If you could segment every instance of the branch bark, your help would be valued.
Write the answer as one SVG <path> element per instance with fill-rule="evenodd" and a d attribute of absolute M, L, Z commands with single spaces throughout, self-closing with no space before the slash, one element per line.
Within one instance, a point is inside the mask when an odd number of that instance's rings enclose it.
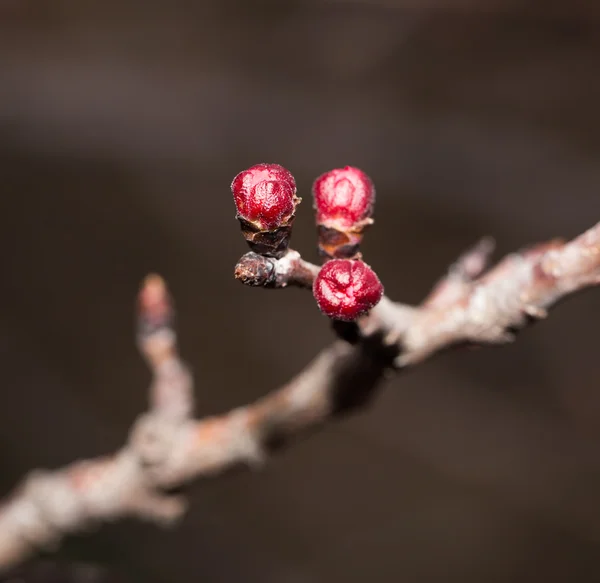
<path fill-rule="evenodd" d="M 127 443 L 115 454 L 98 459 L 79 461 L 56 471 L 33 471 L 0 506 L 0 572 L 5 571 L 42 549 L 52 548 L 66 535 L 106 521 L 132 516 L 170 525 L 186 511 L 186 499 L 170 492 L 194 479 L 216 475 L 239 465 L 259 466 L 270 453 L 337 416 L 366 405 L 389 372 L 417 364 L 441 350 L 460 344 L 498 344 L 514 340 L 515 334 L 533 320 L 544 318 L 552 304 L 573 293 L 600 283 L 600 223 L 569 243 L 555 240 L 509 256 L 486 273 L 492 243 L 486 239 L 461 257 L 418 308 L 384 299 L 369 314 L 349 326 L 335 327 L 341 338 L 324 350 L 289 384 L 251 404 L 221 415 L 197 420 L 193 418 L 192 374 L 178 356 L 172 306 L 164 283 L 157 275 L 146 278 L 139 296 L 138 343 L 153 373 L 149 409 L 135 421 Z M 301 286 L 309 289 L 319 268 L 304 261 L 296 251 L 289 250 L 282 259 L 266 259 L 251 253 L 244 256 L 236 268 L 236 277 L 252 285 L 271 287 Z"/>

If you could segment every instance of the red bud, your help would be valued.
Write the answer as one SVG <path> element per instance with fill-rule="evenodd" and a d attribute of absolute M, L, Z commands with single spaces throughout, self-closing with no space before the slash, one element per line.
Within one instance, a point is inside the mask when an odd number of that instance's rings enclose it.
<path fill-rule="evenodd" d="M 338 320 L 353 321 L 374 307 L 381 300 L 383 293 L 383 285 L 373 270 L 361 260 L 335 259 L 324 264 L 314 282 L 313 289 L 313 294 L 321 311 L 329 317 Z"/>
<path fill-rule="evenodd" d="M 313 187 L 314 202 L 317 213 L 317 224 L 337 228 L 343 230 L 354 227 L 372 215 L 375 198 L 375 188 L 370 178 L 358 168 L 347 166 L 345 168 L 335 169 L 325 173 L 315 180 Z"/>
<path fill-rule="evenodd" d="M 260 230 L 271 231 L 286 225 L 294 213 L 298 200 L 296 196 L 296 186 L 294 178 L 290 172 L 280 165 L 263 163 L 254 166 L 238 174 L 232 182 L 231 187 L 239 218 L 250 223 Z"/>

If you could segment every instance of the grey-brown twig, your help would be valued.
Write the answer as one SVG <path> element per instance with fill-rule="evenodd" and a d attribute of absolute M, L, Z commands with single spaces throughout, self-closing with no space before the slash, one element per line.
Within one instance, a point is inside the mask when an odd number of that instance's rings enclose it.
<path fill-rule="evenodd" d="M 258 254 L 254 252 L 250 252 L 241 257 L 235 268 L 234 277 L 246 285 L 258 287 L 277 288 L 292 286 L 310 289 L 316 276 L 319 271 L 319 267 L 303 260 L 297 251 L 289 249 L 281 258 L 277 259 Z"/>
<path fill-rule="evenodd" d="M 419 308 L 395 303 L 386 298 L 357 322 L 357 332 L 351 343 L 338 339 L 287 385 L 253 403 L 220 416 L 196 420 L 192 418 L 193 399 L 191 374 L 178 356 L 170 301 L 163 281 L 155 275 L 146 280 L 140 293 L 139 346 L 153 373 L 149 410 L 136 421 L 127 444 L 116 454 L 95 460 L 81 461 L 54 472 L 32 472 L 0 508 L 0 572 L 22 561 L 36 551 L 58 543 L 62 537 L 97 523 L 132 515 L 169 524 L 185 511 L 185 500 L 167 492 L 195 478 L 217 474 L 237 465 L 259 465 L 274 448 L 279 447 L 306 431 L 314 429 L 335 416 L 365 404 L 388 370 L 416 364 L 443 348 L 462 343 L 500 343 L 508 341 L 531 320 L 545 317 L 548 308 L 568 294 L 600 283 L 600 223 L 570 243 L 555 241 L 509 256 L 485 273 L 491 243 L 481 243 L 461 258 Z M 243 257 L 236 269 L 236 276 L 247 283 L 269 287 L 296 285 L 309 288 L 319 268 L 303 261 L 298 253 L 290 250 L 279 259 L 262 257 L 252 253 Z"/>

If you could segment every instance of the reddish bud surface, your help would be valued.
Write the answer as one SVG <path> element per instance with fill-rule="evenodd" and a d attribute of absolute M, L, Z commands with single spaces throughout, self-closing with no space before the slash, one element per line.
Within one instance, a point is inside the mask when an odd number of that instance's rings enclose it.
<path fill-rule="evenodd" d="M 141 339 L 145 339 L 161 329 L 168 328 L 173 325 L 174 315 L 174 308 L 165 282 L 159 275 L 151 274 L 146 277 L 142 283 L 138 297 L 138 333 Z"/>
<path fill-rule="evenodd" d="M 298 200 L 295 195 L 296 191 L 296 186 L 294 178 L 290 172 L 280 165 L 263 163 L 254 166 L 238 174 L 232 182 L 231 187 L 239 218 L 251 223 L 258 229 L 270 231 L 286 225 L 288 220 L 294 213 Z"/>
<path fill-rule="evenodd" d="M 324 264 L 314 281 L 313 294 L 321 311 L 330 318 L 347 321 L 352 321 L 365 313 L 375 306 L 381 300 L 383 293 L 383 285 L 373 270 L 361 260 L 341 259 L 334 259 Z"/>
<path fill-rule="evenodd" d="M 350 228 L 370 217 L 373 211 L 375 196 L 375 188 L 369 176 L 359 169 L 354 167 L 347 166 L 343 168 L 335 169 L 325 173 L 315 180 L 313 187 L 314 202 L 317 213 L 317 223 L 326 226 L 338 226 L 346 228 Z"/>
<path fill-rule="evenodd" d="M 146 277 L 142 283 L 138 298 L 139 302 L 140 316 L 154 320 L 160 319 L 171 316 L 172 308 L 169 296 L 165 282 L 159 275 L 151 274 Z"/>

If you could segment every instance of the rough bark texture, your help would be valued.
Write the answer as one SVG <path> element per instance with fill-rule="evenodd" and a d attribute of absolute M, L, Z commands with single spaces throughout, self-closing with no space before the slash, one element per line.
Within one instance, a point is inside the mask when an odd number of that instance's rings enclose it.
<path fill-rule="evenodd" d="M 192 378 L 177 353 L 172 308 L 163 280 L 150 275 L 143 284 L 139 300 L 139 345 L 155 376 L 150 391 L 151 408 L 135 422 L 127 444 L 113 456 L 77 462 L 57 472 L 33 472 L 0 508 L 0 568 L 5 570 L 70 533 L 100 521 L 109 521 L 132 515 L 167 524 L 180 517 L 187 505 L 180 496 L 167 493 L 193 479 L 215 475 L 242 464 L 252 467 L 262 463 L 271 450 L 338 415 L 366 404 L 387 370 L 417 364 L 434 353 L 459 343 L 483 344 L 508 342 L 530 320 L 546 317 L 547 309 L 564 296 L 600 283 L 600 223 L 569 243 L 555 241 L 509 256 L 482 276 L 490 249 L 483 243 L 464 255 L 421 306 L 414 308 L 385 299 L 355 324 L 357 330 L 352 344 L 341 340 L 326 349 L 295 378 L 280 389 L 250 405 L 240 407 L 222 416 L 193 420 Z M 284 263 L 286 284 L 306 287 L 306 274 L 318 270 L 301 260 L 297 252 L 291 251 L 293 262 L 285 258 L 271 260 Z"/>

